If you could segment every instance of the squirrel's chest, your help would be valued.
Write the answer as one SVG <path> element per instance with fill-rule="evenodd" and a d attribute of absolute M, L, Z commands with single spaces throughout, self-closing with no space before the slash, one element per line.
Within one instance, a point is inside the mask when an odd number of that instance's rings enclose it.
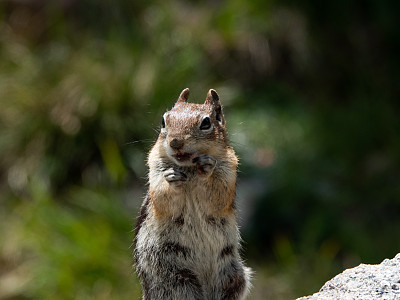
<path fill-rule="evenodd" d="M 212 290 L 212 286 L 208 286 L 210 282 L 214 282 L 226 267 L 228 259 L 232 259 L 237 253 L 235 249 L 239 239 L 235 215 L 231 214 L 223 216 L 209 213 L 204 207 L 204 198 L 193 192 L 182 199 L 184 204 L 175 215 L 165 218 L 158 218 L 149 204 L 149 212 L 137 236 L 136 252 L 137 264 L 140 269 L 152 272 L 156 269 L 166 276 L 170 273 L 170 269 L 189 270 L 198 277 L 199 281 L 204 288 Z M 169 271 L 161 271 L 165 266 Z"/>
<path fill-rule="evenodd" d="M 159 220 L 151 213 L 140 231 L 142 236 L 153 237 L 142 239 L 146 248 L 159 249 L 166 248 L 166 250 L 159 251 L 159 253 L 177 254 L 177 257 L 193 262 L 195 264 L 200 262 L 205 268 L 213 268 L 213 266 L 217 266 L 219 254 L 226 245 L 235 245 L 238 241 L 238 234 L 235 217 L 234 215 L 223 216 L 217 216 L 210 213 L 207 209 L 207 204 L 200 201 L 208 201 L 194 192 L 185 196 L 184 203 L 180 210 L 174 217 L 162 220 Z"/>
<path fill-rule="evenodd" d="M 176 234 L 175 238 L 184 244 L 189 246 L 200 255 L 212 256 L 214 252 L 219 252 L 221 246 L 227 243 L 228 240 L 234 238 L 236 229 L 234 220 L 234 216 L 227 216 L 223 217 L 214 215 L 207 202 L 211 200 L 200 193 L 189 193 L 191 194 L 186 194 L 184 204 L 180 213 L 176 219 L 169 225 L 171 234 L 175 233 Z"/>
<path fill-rule="evenodd" d="M 175 219 L 168 225 L 168 229 L 162 237 L 165 241 L 160 243 L 163 244 L 168 241 L 175 245 L 182 245 L 183 249 L 187 249 L 187 262 L 192 270 L 196 270 L 196 273 L 201 274 L 205 277 L 204 280 L 213 276 L 217 273 L 221 263 L 220 258 L 221 250 L 228 245 L 236 245 L 238 241 L 237 236 L 237 229 L 235 224 L 234 216 L 221 217 L 206 214 L 196 199 L 186 199 L 187 201 L 181 215 Z"/>

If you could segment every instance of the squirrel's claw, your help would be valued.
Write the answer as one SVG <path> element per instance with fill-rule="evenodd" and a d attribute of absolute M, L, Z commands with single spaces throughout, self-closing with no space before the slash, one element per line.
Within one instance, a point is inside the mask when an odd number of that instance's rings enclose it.
<path fill-rule="evenodd" d="M 203 154 L 193 158 L 192 162 L 195 164 L 196 164 L 197 168 L 199 174 L 208 175 L 210 175 L 213 171 L 216 165 L 216 161 L 217 162 L 215 158 L 207 154 Z"/>
<path fill-rule="evenodd" d="M 178 184 L 183 182 L 187 180 L 187 175 L 184 173 L 180 171 L 176 170 L 172 168 L 169 168 L 163 172 L 164 177 L 169 183 L 173 183 Z"/>

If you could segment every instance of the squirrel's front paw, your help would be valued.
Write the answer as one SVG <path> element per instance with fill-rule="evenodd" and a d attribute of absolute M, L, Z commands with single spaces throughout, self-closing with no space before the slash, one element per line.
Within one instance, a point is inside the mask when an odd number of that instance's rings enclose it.
<path fill-rule="evenodd" d="M 165 179 L 171 184 L 178 186 L 182 185 L 183 182 L 187 180 L 187 178 L 186 174 L 180 171 L 176 170 L 172 168 L 168 168 L 170 169 L 165 170 L 163 174 Z"/>
<path fill-rule="evenodd" d="M 196 164 L 198 172 L 201 174 L 208 175 L 210 175 L 213 171 L 216 165 L 217 161 L 215 158 L 209 155 L 205 154 L 193 158 L 192 162 Z"/>

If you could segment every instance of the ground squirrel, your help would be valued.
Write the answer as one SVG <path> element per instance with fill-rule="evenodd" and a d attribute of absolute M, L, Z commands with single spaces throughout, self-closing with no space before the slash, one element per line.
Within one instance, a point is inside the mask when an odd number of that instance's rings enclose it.
<path fill-rule="evenodd" d="M 160 135 L 148 155 L 149 177 L 149 189 L 140 211 L 135 230 L 134 251 L 136 270 L 143 286 L 143 299 L 205 299 L 209 300 L 230 299 L 245 299 L 250 285 L 250 269 L 244 266 L 239 254 L 239 243 L 240 237 L 236 219 L 235 196 L 237 157 L 228 142 L 224 117 L 218 94 L 213 89 L 209 90 L 204 104 L 187 103 L 190 89 L 184 89 L 172 110 L 166 112 L 163 117 Z"/>

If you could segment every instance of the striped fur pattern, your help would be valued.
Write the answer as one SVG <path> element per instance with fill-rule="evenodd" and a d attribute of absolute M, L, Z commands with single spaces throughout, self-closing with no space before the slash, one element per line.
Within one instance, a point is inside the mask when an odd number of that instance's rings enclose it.
<path fill-rule="evenodd" d="M 237 159 L 233 149 L 228 145 L 224 119 L 218 96 L 214 90 L 210 90 L 203 105 L 187 103 L 189 90 L 185 88 L 174 108 L 164 115 L 163 127 L 156 143 L 150 152 L 148 160 L 149 170 L 149 191 L 143 203 L 135 229 L 134 252 L 137 273 L 142 283 L 144 300 L 163 299 L 245 299 L 250 285 L 250 269 L 245 267 L 239 255 L 239 245 L 240 237 L 237 225 L 234 201 L 235 192 Z"/>

